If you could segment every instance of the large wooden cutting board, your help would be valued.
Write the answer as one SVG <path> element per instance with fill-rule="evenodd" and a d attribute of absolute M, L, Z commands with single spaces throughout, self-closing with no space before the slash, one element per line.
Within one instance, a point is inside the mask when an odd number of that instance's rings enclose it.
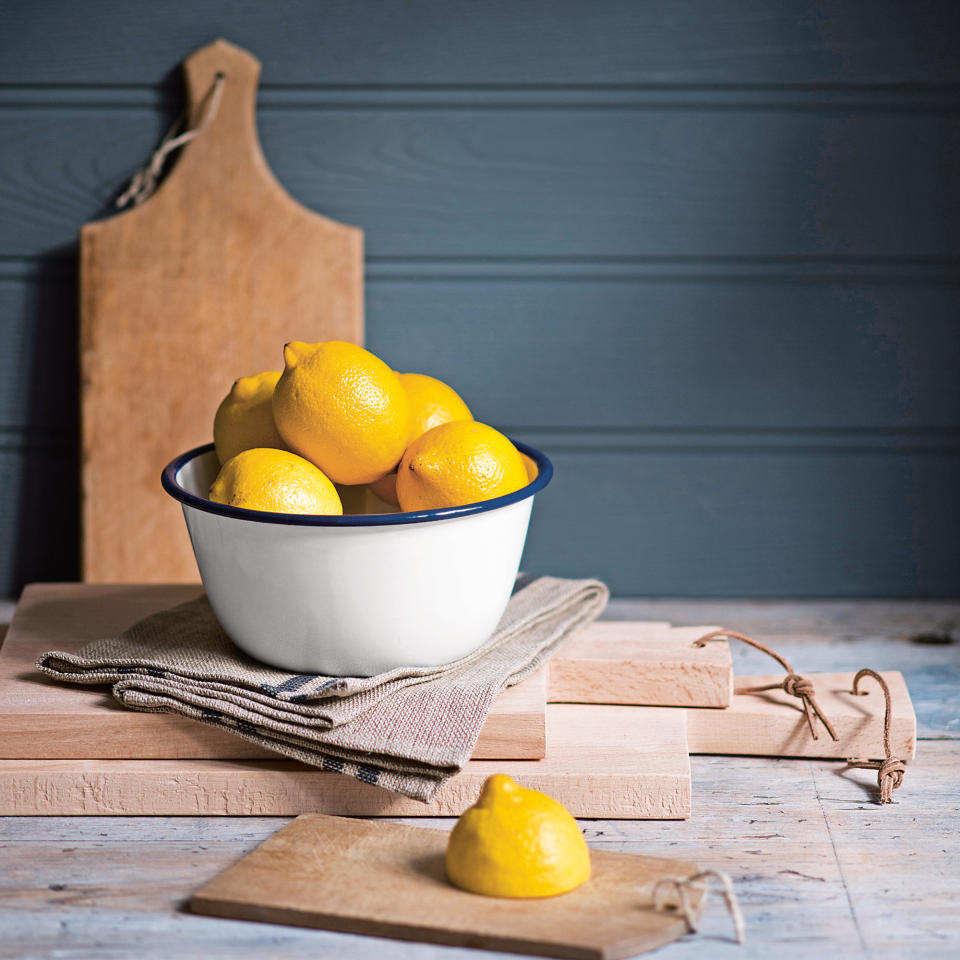
<path fill-rule="evenodd" d="M 82 228 L 80 236 L 83 575 L 88 581 L 193 581 L 198 575 L 179 507 L 160 488 L 159 471 L 175 455 L 211 439 L 214 410 L 237 377 L 282 367 L 282 345 L 290 339 L 363 341 L 363 243 L 361 229 L 330 220 L 301 206 L 276 182 L 261 153 L 254 121 L 260 63 L 248 53 L 220 39 L 190 56 L 184 63 L 190 126 L 198 124 L 217 73 L 225 75 L 218 110 L 203 133 L 186 145 L 156 194 L 139 207 Z"/>
<path fill-rule="evenodd" d="M 91 640 L 115 635 L 143 617 L 193 598 L 202 588 L 188 585 L 32 584 L 25 588 L 0 654 L 0 759 L 271 759 L 276 755 L 217 727 L 173 715 L 135 712 L 119 706 L 106 688 L 57 683 L 36 672 L 35 663 L 40 654 L 52 650 L 75 651 Z M 492 706 L 473 755 L 477 759 L 536 759 L 546 752 L 545 704 L 548 699 L 560 701 L 686 705 L 692 702 L 711 703 L 728 696 L 733 677 L 729 648 L 725 642 L 695 648 L 689 640 L 711 628 L 672 628 L 666 623 L 604 622 L 591 624 L 539 673 L 502 693 Z"/>
<path fill-rule="evenodd" d="M 428 805 L 347 776 L 287 761 L 176 760 L 0 760 L 0 815 L 172 815 L 287 816 L 315 812 L 354 816 L 457 816 L 475 801 L 487 776 L 505 772 L 523 785 L 546 792 L 562 803 L 577 817 L 617 819 L 685 819 L 691 815 L 690 772 L 684 709 L 555 704 L 546 706 L 547 756 L 540 760 L 470 760 L 461 773 L 447 781 Z"/>
<path fill-rule="evenodd" d="M 188 585 L 32 584 L 25 589 L 0 652 L 0 759 L 278 759 L 276 754 L 220 728 L 170 714 L 136 712 L 121 706 L 105 688 L 53 682 L 34 669 L 38 656 L 51 649 L 74 651 L 93 639 L 115 635 L 129 625 L 157 611 L 195 598 L 202 588 Z M 526 680 L 504 691 L 492 706 L 475 749 L 474 758 L 536 759 L 546 752 L 546 672 L 541 670 Z"/>
<path fill-rule="evenodd" d="M 653 888 L 660 879 L 690 877 L 699 870 L 693 863 L 615 852 L 591 851 L 592 876 L 586 884 L 562 896 L 535 900 L 512 900 L 480 896 L 456 889 L 446 881 L 444 862 L 447 833 L 443 831 L 322 816 L 303 816 L 290 823 L 194 894 L 190 902 L 192 911 L 224 917 L 298 925 L 335 931 L 580 960 L 614 960 L 657 948 L 686 934 L 686 921 L 676 913 L 653 909 Z M 689 899 L 696 915 L 702 910 L 703 893 L 693 885 Z"/>

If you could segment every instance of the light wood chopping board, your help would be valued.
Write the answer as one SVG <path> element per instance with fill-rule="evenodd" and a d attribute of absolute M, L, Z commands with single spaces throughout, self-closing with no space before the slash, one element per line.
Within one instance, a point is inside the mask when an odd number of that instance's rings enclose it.
<path fill-rule="evenodd" d="M 247 920 L 264 921 L 400 939 L 582 960 L 613 960 L 651 950 L 684 936 L 687 922 L 678 913 L 652 909 L 653 887 L 662 878 L 687 878 L 699 870 L 693 863 L 613 852 L 591 851 L 592 877 L 585 885 L 562 896 L 535 900 L 513 900 L 480 896 L 456 889 L 446 881 L 444 862 L 447 832 L 385 823 L 374 823 L 311 814 L 296 819 L 193 895 L 190 905 L 194 912 Z M 694 913 L 702 911 L 703 893 L 694 886 L 689 889 Z"/>
<path fill-rule="evenodd" d="M 159 190 L 143 204 L 110 219 L 85 225 L 80 232 L 80 274 L 83 576 L 88 581 L 180 582 L 199 579 L 179 507 L 160 489 L 160 470 L 175 455 L 211 439 L 215 408 L 238 377 L 282 367 L 282 346 L 290 339 L 363 341 L 363 235 L 360 229 L 330 220 L 301 206 L 277 183 L 261 152 L 254 118 L 260 63 L 248 53 L 220 39 L 192 54 L 184 63 L 188 101 L 187 124 L 192 127 L 205 115 L 216 76 L 224 75 L 218 105 L 204 132 L 184 146 Z"/>

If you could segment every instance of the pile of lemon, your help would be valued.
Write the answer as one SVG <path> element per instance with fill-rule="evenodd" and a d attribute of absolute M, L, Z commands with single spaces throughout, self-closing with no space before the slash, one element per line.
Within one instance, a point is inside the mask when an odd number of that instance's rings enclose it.
<path fill-rule="evenodd" d="M 377 511 L 377 503 L 411 511 L 460 506 L 512 493 L 535 479 L 537 466 L 496 429 L 475 421 L 467 405 L 450 386 L 428 375 L 396 372 L 376 355 L 354 344 L 340 341 L 309 343 L 293 341 L 284 346 L 284 371 L 269 371 L 237 380 L 218 408 L 214 421 L 214 442 L 221 469 L 209 492 L 215 502 L 269 512 L 336 515 Z"/>

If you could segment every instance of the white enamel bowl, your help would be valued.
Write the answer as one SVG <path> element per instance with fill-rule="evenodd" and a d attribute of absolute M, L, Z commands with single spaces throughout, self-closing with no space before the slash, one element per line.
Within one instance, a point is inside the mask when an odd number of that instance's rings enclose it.
<path fill-rule="evenodd" d="M 551 462 L 535 448 L 517 444 L 538 465 L 538 478 L 514 494 L 467 506 L 418 512 L 330 517 L 258 512 L 215 503 L 206 498 L 219 467 L 212 443 L 177 456 L 162 472 L 163 488 L 181 504 L 203 584 L 215 614 L 231 639 L 250 656 L 289 671 L 337 676 L 367 676 L 404 666 L 432 666 L 450 662 L 472 652 L 490 636 L 506 607 L 519 566 L 535 494 L 546 486 L 553 474 Z"/>

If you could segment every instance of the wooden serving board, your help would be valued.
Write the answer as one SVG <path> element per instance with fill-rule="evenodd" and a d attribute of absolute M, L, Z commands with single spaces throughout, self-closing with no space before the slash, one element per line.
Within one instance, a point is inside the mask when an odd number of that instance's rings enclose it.
<path fill-rule="evenodd" d="M 51 649 L 76 650 L 94 638 L 112 636 L 147 615 L 198 596 L 199 586 L 177 585 L 33 584 L 25 589 L 0 652 L 0 758 L 67 759 L 152 759 L 157 758 L 276 759 L 277 755 L 218 728 L 174 715 L 135 712 L 118 705 L 106 687 L 92 687 L 54 682 L 35 671 L 38 655 Z M 478 758 L 542 758 L 546 751 L 545 697 L 546 673 L 542 670 L 524 682 L 508 689 L 494 703 L 473 755 Z"/>
<path fill-rule="evenodd" d="M 159 477 L 162 467 L 178 453 L 211 440 L 214 412 L 236 378 L 281 367 L 285 341 L 339 339 L 363 343 L 363 237 L 360 229 L 333 221 L 303 207 L 279 185 L 263 159 L 254 116 L 260 63 L 246 51 L 220 40 L 195 52 L 184 62 L 190 127 L 200 123 L 217 73 L 224 77 L 218 109 L 205 130 L 182 149 L 170 174 L 153 197 L 116 217 L 85 225 L 80 232 L 80 306 L 82 389 L 82 510 L 84 579 L 92 581 L 197 581 L 198 574 L 178 505 L 161 490 Z M 145 159 L 153 144 L 144 144 Z"/>
<path fill-rule="evenodd" d="M 693 863 L 613 852 L 591 851 L 592 878 L 579 888 L 561 896 L 534 900 L 513 900 L 480 896 L 454 888 L 446 879 L 444 861 L 447 832 L 386 823 L 373 823 L 323 816 L 302 816 L 293 821 L 195 893 L 190 900 L 191 911 L 222 917 L 296 925 L 350 933 L 578 960 L 615 960 L 657 948 L 686 934 L 686 923 L 677 913 L 653 910 L 653 889 L 659 879 L 692 877 L 699 869 Z M 690 901 L 697 915 L 702 909 L 703 893 L 693 886 Z"/>
<path fill-rule="evenodd" d="M 474 760 L 443 786 L 433 801 L 425 805 L 343 775 L 285 761 L 171 760 L 0 760 L 0 815 L 217 815 L 288 816 L 315 812 L 360 816 L 456 816 L 474 803 L 487 776 L 505 772 L 525 786 L 548 792 L 578 817 L 621 819 L 686 819 L 690 814 L 690 771 L 685 729 L 685 711 L 667 708 L 557 704 L 547 706 L 548 750 L 545 760 Z"/>
<path fill-rule="evenodd" d="M 171 715 L 133 712 L 118 705 L 106 688 L 57 683 L 37 673 L 33 665 L 40 654 L 52 649 L 72 651 L 99 637 L 115 635 L 140 618 L 198 595 L 199 586 L 173 585 L 35 584 L 26 587 L 0 653 L 0 757 L 11 759 L 276 759 L 276 755 L 218 728 Z M 646 696 L 649 702 L 669 702 L 670 690 L 689 699 L 722 699 L 732 679 L 729 649 L 725 642 L 698 649 L 690 647 L 688 633 L 699 635 L 710 628 L 671 630 L 667 624 L 595 623 L 551 664 L 559 673 L 550 675 L 550 699 L 622 703 Z M 475 750 L 474 758 L 531 759 L 544 757 L 546 749 L 545 703 L 548 695 L 546 670 L 505 691 L 493 705 Z M 666 682 L 657 686 L 657 664 L 662 663 Z"/>
<path fill-rule="evenodd" d="M 839 740 L 835 742 L 821 725 L 817 724 L 818 740 L 812 739 L 800 700 L 779 689 L 757 693 L 736 693 L 730 708 L 720 711 L 687 710 L 688 740 L 691 753 L 849 759 L 854 758 L 884 759 L 883 738 L 884 697 L 878 686 L 867 679 L 860 688 L 866 695 L 855 696 L 851 694 L 852 673 L 805 674 L 814 684 L 817 702 L 836 730 Z M 901 673 L 894 671 L 881 672 L 891 691 L 891 746 L 893 754 L 905 761 L 914 758 L 916 747 L 916 719 L 909 693 Z M 782 682 L 781 675 L 737 676 L 737 688 L 743 688 Z"/>
<path fill-rule="evenodd" d="M 604 621 L 595 623 L 569 643 L 549 664 L 548 699 L 552 702 L 616 703 L 625 704 L 724 708 L 730 705 L 733 692 L 733 668 L 729 646 L 726 642 L 712 643 L 697 648 L 693 641 L 718 628 L 710 626 L 672 627 L 669 623 Z"/>

